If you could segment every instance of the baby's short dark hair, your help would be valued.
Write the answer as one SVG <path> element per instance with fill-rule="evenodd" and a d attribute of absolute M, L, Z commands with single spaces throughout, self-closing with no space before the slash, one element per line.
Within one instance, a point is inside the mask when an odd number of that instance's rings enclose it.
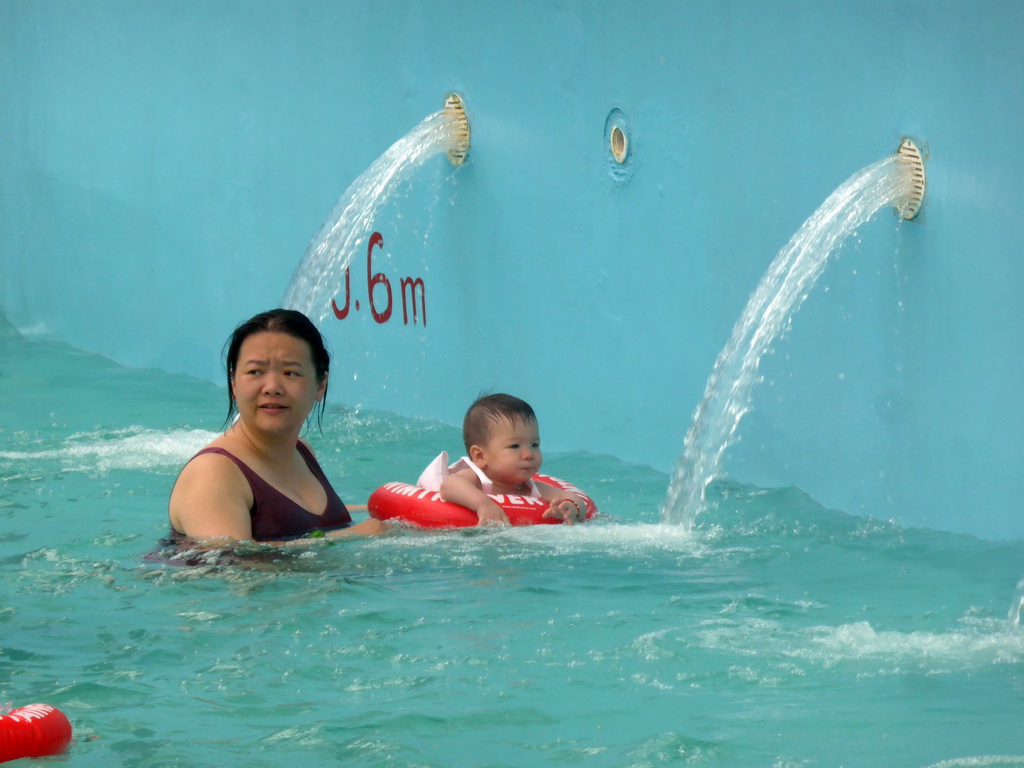
<path fill-rule="evenodd" d="M 483 445 L 488 439 L 492 424 L 500 420 L 506 420 L 513 423 L 518 419 L 524 422 L 537 422 L 536 414 L 530 405 L 519 398 L 503 393 L 482 395 L 470 406 L 464 418 L 463 429 L 464 444 L 468 453 L 472 445 Z"/>

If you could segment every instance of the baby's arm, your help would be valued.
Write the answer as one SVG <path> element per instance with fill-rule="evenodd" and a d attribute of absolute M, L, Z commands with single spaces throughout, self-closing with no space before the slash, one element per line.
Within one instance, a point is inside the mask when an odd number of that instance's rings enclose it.
<path fill-rule="evenodd" d="M 542 517 L 557 517 L 567 524 L 585 521 L 587 508 L 582 497 L 578 495 L 538 481 L 537 486 L 542 498 L 549 502 L 549 507 Z"/>
<path fill-rule="evenodd" d="M 478 517 L 479 524 L 486 524 L 493 523 L 509 525 L 510 521 L 500 506 L 486 495 L 483 491 L 478 478 L 471 469 L 463 469 L 449 475 L 443 480 L 440 489 L 440 494 L 442 499 L 468 508 L 476 513 Z"/>

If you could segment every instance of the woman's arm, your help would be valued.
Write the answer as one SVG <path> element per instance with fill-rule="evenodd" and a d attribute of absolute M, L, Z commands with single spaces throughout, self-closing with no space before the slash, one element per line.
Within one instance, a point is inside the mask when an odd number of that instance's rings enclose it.
<path fill-rule="evenodd" d="M 203 454 L 193 458 L 183 469 L 174 486 L 169 503 L 169 516 L 171 524 L 176 530 L 194 540 L 209 542 L 213 539 L 222 542 L 252 540 L 252 530 L 249 512 L 253 500 L 248 482 L 230 459 L 218 454 Z"/>
<path fill-rule="evenodd" d="M 347 527 L 328 532 L 324 535 L 328 538 L 340 538 L 348 536 L 370 536 L 383 534 L 392 531 L 392 527 L 388 523 L 372 518 L 366 520 Z"/>
<path fill-rule="evenodd" d="M 218 454 L 203 454 L 192 459 L 182 471 L 172 491 L 169 506 L 169 515 L 173 528 L 205 546 L 220 547 L 230 546 L 240 541 L 252 541 L 252 528 L 249 510 L 253 502 L 251 488 L 232 460 Z M 383 534 L 391 529 L 389 525 L 375 519 L 369 519 L 350 526 L 327 532 L 326 537 L 366 536 Z M 303 546 L 307 539 L 277 541 L 259 541 L 260 546 Z M 353 505 L 349 511 L 366 512 L 366 505 Z"/>

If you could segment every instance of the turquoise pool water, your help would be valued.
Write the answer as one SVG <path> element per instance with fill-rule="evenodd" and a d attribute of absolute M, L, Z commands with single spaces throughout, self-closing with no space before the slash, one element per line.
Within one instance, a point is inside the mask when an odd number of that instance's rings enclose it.
<path fill-rule="evenodd" d="M 144 559 L 166 529 L 165 498 L 180 464 L 219 428 L 224 415 L 224 391 L 212 384 L 154 371 L 127 369 L 68 347 L 0 336 L 0 596 L 0 703 L 48 702 L 67 712 L 76 738 L 63 763 L 75 766 L 608 766 L 684 765 L 726 767 L 1024 766 L 1020 719 L 1024 699 L 1024 638 L 1006 620 L 1024 564 L 1024 541 L 998 543 L 892 524 L 823 508 L 796 488 L 760 489 L 719 482 L 712 490 L 712 504 L 689 536 L 658 521 L 668 474 L 587 453 L 547 456 L 546 469 L 589 489 L 605 516 L 588 526 L 429 534 L 408 532 L 384 539 L 318 546 L 301 554 L 256 555 L 249 566 L 176 567 Z M 458 450 L 457 428 L 335 407 L 312 442 L 344 497 L 356 503 L 387 479 L 410 479 L 441 449 Z M 540 414 L 544 430 L 557 430 L 558 414 Z"/>

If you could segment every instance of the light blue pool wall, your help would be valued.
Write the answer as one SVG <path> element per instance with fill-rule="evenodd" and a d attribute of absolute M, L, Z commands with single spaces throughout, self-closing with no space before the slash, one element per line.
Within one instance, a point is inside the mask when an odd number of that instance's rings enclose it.
<path fill-rule="evenodd" d="M 278 302 L 304 250 L 347 185 L 455 90 L 463 95 L 473 132 L 469 162 L 457 171 L 442 156 L 429 161 L 377 222 L 385 241 L 373 264 L 390 277 L 424 277 L 428 324 L 374 323 L 365 310 L 323 326 L 335 349 L 332 401 L 455 423 L 480 389 L 510 390 L 531 401 L 540 414 L 546 449 L 595 451 L 670 470 L 717 355 L 764 270 L 801 224 L 848 177 L 913 135 L 927 151 L 928 192 L 922 216 L 908 224 L 885 210 L 846 244 L 762 366 L 764 380 L 723 469 L 740 482 L 798 485 L 823 503 L 845 511 L 998 539 L 1024 536 L 1017 481 L 1022 451 L 1021 260 L 1020 193 L 1024 7 L 1014 2 L 275 2 L 5 2 L 0 5 L 0 313 L 23 334 L 59 339 L 129 364 L 221 380 L 220 348 L 235 323 Z M 628 120 L 631 153 L 628 182 L 613 180 L 604 131 L 613 108 Z M 365 254 L 352 263 L 353 288 L 366 294 Z"/>

